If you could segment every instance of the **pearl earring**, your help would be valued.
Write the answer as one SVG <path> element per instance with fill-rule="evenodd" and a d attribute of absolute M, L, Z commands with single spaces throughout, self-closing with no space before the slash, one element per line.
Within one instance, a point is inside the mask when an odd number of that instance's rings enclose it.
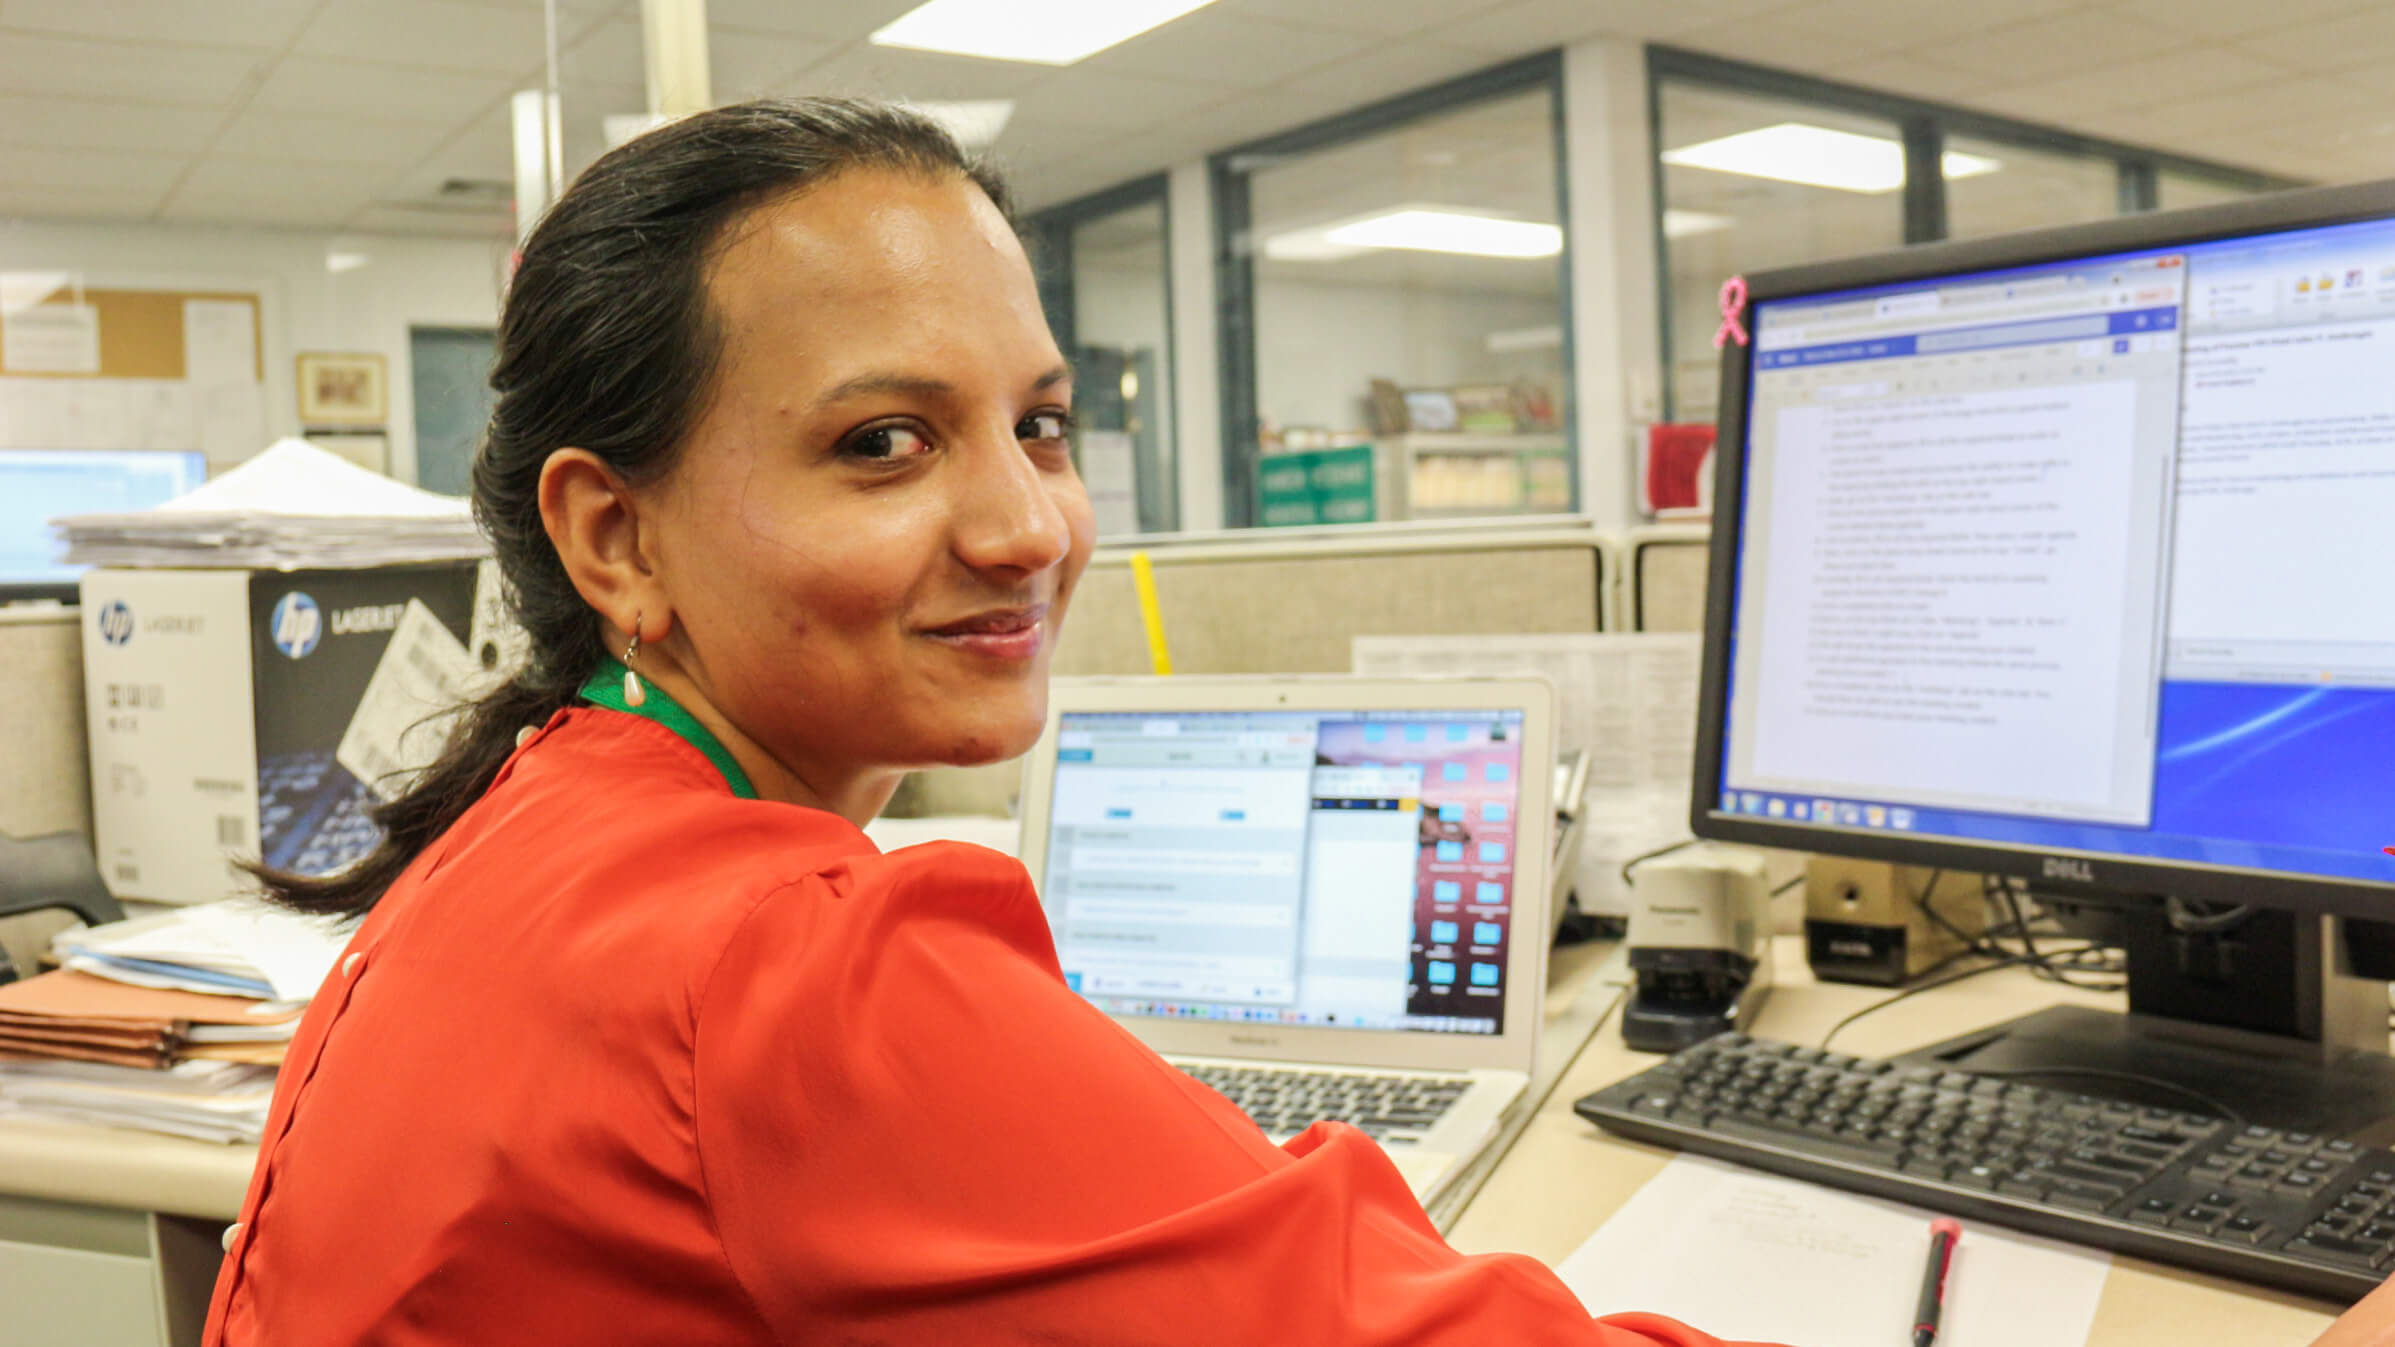
<path fill-rule="evenodd" d="M 644 705 L 646 700 L 645 689 L 630 666 L 637 655 L 640 643 L 639 628 L 643 615 L 636 615 L 636 621 L 623 655 L 623 661 L 626 666 L 624 678 L 624 698 L 628 706 L 637 707 Z"/>

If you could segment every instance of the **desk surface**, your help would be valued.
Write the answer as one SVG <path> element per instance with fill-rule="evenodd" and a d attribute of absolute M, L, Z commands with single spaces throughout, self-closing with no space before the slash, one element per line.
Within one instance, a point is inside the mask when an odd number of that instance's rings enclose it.
<path fill-rule="evenodd" d="M 1469 1252 L 1514 1251 L 1559 1263 L 1672 1157 L 1673 1152 L 1606 1136 L 1570 1111 L 1574 1099 L 1653 1064 L 1656 1058 L 1627 1050 L 1610 1018 L 1591 1039 L 1451 1231 L 1452 1242 Z M 239 1211 L 255 1149 L 20 1117 L 0 1118 L 0 1192 L 97 1205 L 231 1220 Z M 2127 1258 L 2116 1258 L 2090 1340 L 2091 1347 L 2177 1347 L 2189 1342 L 2304 1344 L 2333 1317 L 2335 1306 Z M 2050 1004 L 2116 1005 L 2119 999 L 2064 989 L 2018 970 L 1979 976 L 1858 1022 L 1840 1034 L 1839 1047 L 1865 1054 L 1893 1054 Z M 1757 1033 L 1804 1042 L 1816 1041 L 1838 1019 L 1889 994 L 1881 989 L 1813 983 L 1804 965 L 1800 940 L 1783 936 L 1777 950 L 1779 982 L 1759 1018 Z M 1551 1017 L 1572 1001 L 1580 984 L 1599 973 L 1599 951 L 1560 954 L 1548 1002 Z"/>
<path fill-rule="evenodd" d="M 1571 1112 L 1575 1099 L 1654 1064 L 1657 1058 L 1625 1048 L 1611 1019 L 1600 1028 L 1449 1234 L 1455 1246 L 1473 1252 L 1516 1251 L 1558 1264 L 1671 1159 L 1675 1152 L 1609 1136 Z M 2325 1328 L 2337 1306 L 2116 1255 L 2090 1337 L 2090 1347 L 2178 1347 L 2191 1342 L 2303 1344 Z M 2036 979 L 2023 969 L 1986 974 L 1909 1000 L 1841 1031 L 1836 1046 L 1865 1055 L 1891 1055 L 2046 1006 L 2071 1003 L 2118 1008 L 2122 998 L 2075 991 Z M 1776 950 L 1778 982 L 1757 1021 L 1756 1034 L 1814 1043 L 1839 1019 L 1890 994 L 1883 989 L 1812 982 L 1798 937 L 1781 937 Z"/>

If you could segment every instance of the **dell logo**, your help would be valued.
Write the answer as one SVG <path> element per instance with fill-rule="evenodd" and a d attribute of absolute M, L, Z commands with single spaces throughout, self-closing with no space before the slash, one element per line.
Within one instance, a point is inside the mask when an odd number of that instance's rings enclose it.
<path fill-rule="evenodd" d="M 315 649 L 324 633 L 321 612 L 315 601 L 304 592 L 294 591 L 282 596 L 270 614 L 271 642 L 286 656 L 295 660 L 305 657 Z"/>
<path fill-rule="evenodd" d="M 2096 880 L 2091 865 L 2088 861 L 2055 857 L 2045 857 L 2042 862 L 2042 873 L 2045 878 L 2091 883 Z"/>
<path fill-rule="evenodd" d="M 103 638 L 108 644 L 120 646 L 127 644 L 133 636 L 135 624 L 133 614 L 128 605 L 120 600 L 108 602 L 100 611 L 97 618 L 98 628 Z"/>

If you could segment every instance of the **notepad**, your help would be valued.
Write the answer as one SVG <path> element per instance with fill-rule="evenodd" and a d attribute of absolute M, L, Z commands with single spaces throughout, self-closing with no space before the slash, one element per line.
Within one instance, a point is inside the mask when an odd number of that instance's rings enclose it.
<path fill-rule="evenodd" d="M 1887 1347 L 1908 1341 L 1927 1248 L 1930 1212 L 1685 1156 L 1676 1158 L 1557 1269 L 1592 1314 L 1642 1310 L 1673 1317 L 1724 1339 L 1782 1342 L 1812 1347 Z M 1967 1221 L 1954 1253 L 1940 1347 L 2083 1347 L 2112 1261 L 2108 1255 Z"/>

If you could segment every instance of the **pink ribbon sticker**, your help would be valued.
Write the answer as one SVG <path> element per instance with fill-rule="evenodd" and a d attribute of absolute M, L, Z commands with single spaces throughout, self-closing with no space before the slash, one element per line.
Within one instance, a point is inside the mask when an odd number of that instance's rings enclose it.
<path fill-rule="evenodd" d="M 1723 285 L 1720 296 L 1721 302 L 1722 324 L 1713 338 L 1713 345 L 1717 351 L 1733 340 L 1742 347 L 1749 344 L 1749 334 L 1743 322 L 1743 316 L 1748 300 L 1747 284 L 1742 276 L 1732 278 Z"/>

